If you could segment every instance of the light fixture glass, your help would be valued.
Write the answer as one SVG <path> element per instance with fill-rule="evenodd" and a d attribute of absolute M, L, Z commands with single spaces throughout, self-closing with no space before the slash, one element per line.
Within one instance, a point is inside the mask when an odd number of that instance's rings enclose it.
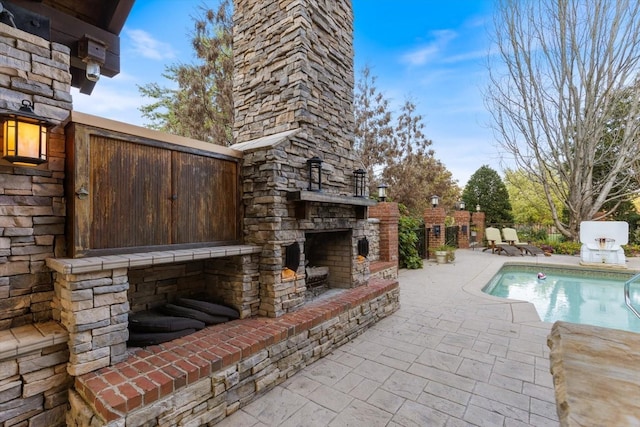
<path fill-rule="evenodd" d="M 33 166 L 41 164 L 47 161 L 47 153 L 48 129 L 54 124 L 37 115 L 33 112 L 32 103 L 27 100 L 23 100 L 22 105 L 18 111 L 0 111 L 0 120 L 2 120 L 3 132 L 3 158 L 13 163 Z"/>
<path fill-rule="evenodd" d="M 86 78 L 91 81 L 95 82 L 99 80 L 100 78 L 100 71 L 101 73 L 100 65 L 99 63 L 91 60 L 87 60 L 86 63 Z"/>
<path fill-rule="evenodd" d="M 476 212 L 480 212 L 481 208 L 479 204 L 477 204 L 476 207 Z"/>
<path fill-rule="evenodd" d="M 438 206 L 439 202 L 439 196 L 435 195 L 434 194 L 431 198 L 431 203 L 433 208 L 436 208 Z"/>
<path fill-rule="evenodd" d="M 465 210 L 466 205 L 464 201 L 462 200 L 460 200 L 458 206 L 459 204 L 459 210 L 463 211 L 464 210 Z"/>
<path fill-rule="evenodd" d="M 383 184 L 380 184 L 378 187 L 378 197 L 381 202 L 385 202 L 387 195 L 387 185 Z"/>

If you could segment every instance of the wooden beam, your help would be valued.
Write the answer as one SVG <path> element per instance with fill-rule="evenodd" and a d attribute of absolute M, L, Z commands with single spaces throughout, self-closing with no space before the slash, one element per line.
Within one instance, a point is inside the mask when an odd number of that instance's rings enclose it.
<path fill-rule="evenodd" d="M 51 36 L 53 41 L 70 47 L 72 56 L 72 66 L 79 68 L 83 66 L 73 59 L 76 59 L 81 62 L 77 56 L 77 42 L 87 34 L 105 43 L 107 47 L 106 61 L 101 68 L 103 75 L 111 77 L 120 72 L 120 41 L 119 36 L 110 32 L 68 15 L 56 9 L 42 3 L 25 0 L 11 0 L 19 6 L 50 18 L 51 26 Z"/>
<path fill-rule="evenodd" d="M 106 29 L 114 34 L 120 34 L 121 31 L 129 15 L 134 3 L 134 0 L 120 0 L 116 1 L 112 11 L 110 11 L 110 20 L 106 24 Z"/>

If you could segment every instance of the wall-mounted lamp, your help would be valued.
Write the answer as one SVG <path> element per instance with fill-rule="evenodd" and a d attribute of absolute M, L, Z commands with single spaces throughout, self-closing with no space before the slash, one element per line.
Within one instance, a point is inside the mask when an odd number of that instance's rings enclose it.
<path fill-rule="evenodd" d="M 22 105 L 18 111 L 0 110 L 0 121 L 2 122 L 4 143 L 3 144 L 3 158 L 13 163 L 32 165 L 38 165 L 47 161 L 47 150 L 48 130 L 55 125 L 55 124 L 35 114 L 31 102 L 27 100 L 23 100 Z"/>
<path fill-rule="evenodd" d="M 458 203 L 458 207 L 460 211 L 466 210 L 465 209 L 466 205 L 464 201 L 462 200 L 461 199 Z"/>
<path fill-rule="evenodd" d="M 381 202 L 385 202 L 387 197 L 387 185 L 383 184 L 380 184 L 378 187 L 378 197 Z"/>
<path fill-rule="evenodd" d="M 308 189 L 310 191 L 318 191 L 318 192 L 322 190 L 322 159 L 317 156 L 315 156 L 308 160 L 307 159 L 308 173 L 308 182 L 309 180 Z"/>
<path fill-rule="evenodd" d="M 439 202 L 439 196 L 435 195 L 434 194 L 431 198 L 431 203 L 433 208 L 436 208 L 438 206 Z"/>
<path fill-rule="evenodd" d="M 466 225 L 462 225 L 461 228 L 462 234 L 465 235 L 466 235 L 468 230 L 468 226 Z"/>
<path fill-rule="evenodd" d="M 98 81 L 101 73 L 100 67 L 105 63 L 106 57 L 106 44 L 100 40 L 86 34 L 83 38 L 78 41 L 78 57 L 82 59 L 86 64 L 86 78 L 91 81 Z"/>
<path fill-rule="evenodd" d="M 480 212 L 481 208 L 479 204 L 477 204 L 476 207 L 476 212 Z"/>
<path fill-rule="evenodd" d="M 363 257 L 366 258 L 369 254 L 369 243 L 368 239 L 365 237 L 363 238 L 358 240 L 357 245 L 358 255 Z"/>
<path fill-rule="evenodd" d="M 433 228 L 433 233 L 435 237 L 435 238 L 439 238 L 439 237 L 441 233 L 441 226 L 439 225 L 434 225 Z"/>
<path fill-rule="evenodd" d="M 355 186 L 354 193 L 355 197 L 364 197 L 365 193 L 364 189 L 366 172 L 364 169 L 358 169 L 353 172 L 354 178 L 354 182 Z"/>

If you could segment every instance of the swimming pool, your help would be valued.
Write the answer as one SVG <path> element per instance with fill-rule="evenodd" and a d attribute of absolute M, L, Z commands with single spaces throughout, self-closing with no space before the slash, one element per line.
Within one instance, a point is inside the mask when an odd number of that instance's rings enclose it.
<path fill-rule="evenodd" d="M 624 283 L 634 275 L 632 272 L 604 271 L 586 269 L 560 268 L 556 266 L 528 265 L 505 265 L 482 290 L 486 293 L 494 296 L 531 302 L 535 307 L 541 319 L 546 322 L 554 322 L 558 320 L 625 330 L 640 333 L 640 320 L 626 307 L 624 299 Z M 630 295 L 635 307 L 640 306 L 640 285 L 636 284 L 630 288 Z M 545 275 L 546 279 L 537 279 L 539 271 Z"/>

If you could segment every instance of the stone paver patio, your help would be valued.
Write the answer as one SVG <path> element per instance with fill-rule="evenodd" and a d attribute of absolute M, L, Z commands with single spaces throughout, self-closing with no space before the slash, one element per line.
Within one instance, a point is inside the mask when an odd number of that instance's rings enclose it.
<path fill-rule="evenodd" d="M 454 264 L 437 265 L 427 261 L 423 270 L 400 271 L 401 308 L 389 318 L 384 319 L 353 341 L 295 375 L 279 386 L 221 422 L 219 426 L 504 426 L 558 426 L 558 421 L 546 339 L 552 325 L 540 321 L 532 304 L 491 297 L 479 291 L 507 261 L 577 265 L 580 258 L 567 256 L 537 257 L 506 257 L 479 251 L 457 250 Z M 635 268 L 639 260 L 631 259 L 628 266 Z"/>

